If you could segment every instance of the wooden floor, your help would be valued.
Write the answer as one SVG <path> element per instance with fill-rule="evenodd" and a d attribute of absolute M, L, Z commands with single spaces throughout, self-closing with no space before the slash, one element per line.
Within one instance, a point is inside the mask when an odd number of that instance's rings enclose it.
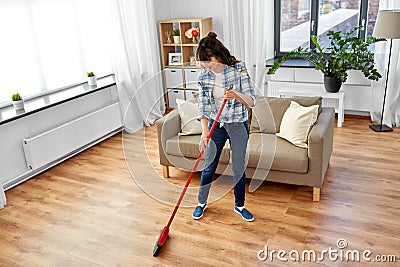
<path fill-rule="evenodd" d="M 348 243 L 347 249 L 373 252 L 371 258 L 378 254 L 397 255 L 397 263 L 376 264 L 371 263 L 367 266 L 399 266 L 400 258 L 400 128 L 390 133 L 376 133 L 368 128 L 369 120 L 347 116 L 343 128 L 335 128 L 334 149 L 330 164 L 321 193 L 321 199 L 318 203 L 311 201 L 311 188 L 266 182 L 256 192 L 246 195 L 246 206 L 255 216 L 255 221 L 251 223 L 246 222 L 233 212 L 233 192 L 210 204 L 203 218 L 197 222 L 191 218 L 192 208 L 180 208 L 171 227 L 170 237 L 157 259 L 152 256 L 152 249 L 159 235 L 159 230 L 167 223 L 173 207 L 163 203 L 146 193 L 140 188 L 159 188 L 162 171 L 158 163 L 155 127 L 146 128 L 145 138 L 148 155 L 158 174 L 153 174 L 145 162 L 147 155 L 139 151 L 140 134 L 130 136 L 119 134 L 22 184 L 6 192 L 8 205 L 0 211 L 0 266 L 196 266 L 354 266 L 359 264 L 339 260 L 331 261 L 326 253 L 323 263 L 303 262 L 280 262 L 275 253 L 272 263 L 269 258 L 264 262 L 257 259 L 257 253 L 267 245 L 269 250 L 298 250 L 301 256 L 302 250 L 314 250 L 318 253 L 329 248 L 338 249 L 336 242 L 343 237 Z M 186 180 L 188 173 L 171 167 L 171 183 L 183 185 Z M 160 198 L 176 200 L 179 194 L 166 190 L 158 192 Z M 137 184 L 131 176 L 127 166 L 142 181 Z M 193 186 L 198 185 L 200 175 L 195 175 Z M 125 163 L 124 150 L 130 162 Z M 123 151 L 122 138 L 125 145 Z"/>

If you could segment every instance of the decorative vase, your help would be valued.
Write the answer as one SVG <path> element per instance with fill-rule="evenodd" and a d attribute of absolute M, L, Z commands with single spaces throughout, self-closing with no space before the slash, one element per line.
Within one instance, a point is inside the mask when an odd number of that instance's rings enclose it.
<path fill-rule="evenodd" d="M 174 43 L 176 44 L 180 44 L 181 43 L 180 38 L 180 36 L 173 36 Z"/>
<path fill-rule="evenodd" d="M 15 110 L 23 110 L 24 108 L 24 102 L 23 100 L 19 100 L 17 101 L 12 101 L 12 103 L 14 107 Z"/>
<path fill-rule="evenodd" d="M 198 41 L 196 37 L 194 36 L 193 35 L 192 40 L 193 44 L 198 44 Z"/>
<path fill-rule="evenodd" d="M 96 76 L 91 76 L 93 77 L 88 77 L 87 80 L 88 80 L 88 84 L 91 86 L 97 85 L 97 83 Z"/>
<path fill-rule="evenodd" d="M 169 31 L 166 31 L 165 34 L 167 38 L 167 44 L 171 44 L 172 43 L 171 38 L 171 33 L 173 32 Z"/>
<path fill-rule="evenodd" d="M 326 91 L 330 93 L 335 93 L 339 92 L 339 91 L 341 87 L 342 83 L 338 78 L 334 77 L 332 77 L 324 76 L 324 86 Z"/>

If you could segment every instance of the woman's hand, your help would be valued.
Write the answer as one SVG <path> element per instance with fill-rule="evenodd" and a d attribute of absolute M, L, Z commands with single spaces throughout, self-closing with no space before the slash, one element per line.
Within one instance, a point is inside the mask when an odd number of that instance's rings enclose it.
<path fill-rule="evenodd" d="M 229 100 L 235 99 L 237 96 L 237 92 L 234 90 L 224 90 L 224 99 Z"/>
<path fill-rule="evenodd" d="M 209 148 L 210 142 L 211 141 L 207 138 L 208 134 L 209 133 L 203 133 L 201 136 L 199 146 L 199 150 L 201 151 L 205 151 L 208 146 Z"/>
<path fill-rule="evenodd" d="M 202 130 L 202 134 L 200 140 L 199 147 L 200 151 L 205 151 L 205 150 L 209 145 L 209 140 L 207 137 L 209 133 L 208 126 L 209 121 L 208 118 L 204 117 L 202 117 L 201 120 Z"/>
<path fill-rule="evenodd" d="M 246 95 L 237 91 L 233 90 L 224 90 L 224 99 L 229 100 L 236 99 L 247 106 L 252 107 L 254 106 L 254 102 L 252 98 L 248 95 Z"/>

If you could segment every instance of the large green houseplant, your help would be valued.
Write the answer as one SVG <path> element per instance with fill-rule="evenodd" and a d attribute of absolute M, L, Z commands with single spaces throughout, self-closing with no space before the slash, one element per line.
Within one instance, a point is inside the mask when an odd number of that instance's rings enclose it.
<path fill-rule="evenodd" d="M 369 37 L 362 39 L 352 36 L 354 32 L 358 30 L 359 26 L 349 31 L 343 33 L 340 31 L 329 31 L 327 35 L 330 41 L 329 47 L 322 47 L 317 36 L 311 36 L 311 40 L 315 45 L 316 49 L 312 50 L 301 46 L 292 51 L 275 61 L 268 71 L 268 74 L 274 74 L 281 65 L 287 60 L 293 58 L 303 58 L 315 65 L 315 69 L 321 71 L 324 75 L 324 79 L 325 89 L 329 92 L 336 92 L 340 90 L 341 84 L 347 80 L 348 75 L 347 71 L 352 69 L 362 71 L 365 77 L 372 80 L 377 80 L 382 77 L 374 65 L 374 54 L 369 48 L 370 44 L 387 40 L 382 38 Z"/>

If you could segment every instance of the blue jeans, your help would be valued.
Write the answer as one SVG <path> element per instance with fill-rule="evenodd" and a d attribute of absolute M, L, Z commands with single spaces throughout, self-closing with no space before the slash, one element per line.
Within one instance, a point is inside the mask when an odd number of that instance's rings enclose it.
<path fill-rule="evenodd" d="M 198 197 L 198 203 L 206 203 L 211 185 L 212 180 L 218 164 L 222 150 L 225 144 L 227 139 L 229 139 L 231 149 L 232 167 L 234 186 L 235 204 L 239 207 L 244 206 L 246 177 L 245 172 L 245 157 L 249 132 L 247 121 L 243 122 L 224 123 L 222 128 L 218 122 L 211 139 L 215 144 L 214 146 L 211 141 L 210 147 L 206 148 L 206 161 L 205 166 L 202 172 Z M 209 121 L 208 128 L 210 129 L 214 120 L 210 119 Z"/>

